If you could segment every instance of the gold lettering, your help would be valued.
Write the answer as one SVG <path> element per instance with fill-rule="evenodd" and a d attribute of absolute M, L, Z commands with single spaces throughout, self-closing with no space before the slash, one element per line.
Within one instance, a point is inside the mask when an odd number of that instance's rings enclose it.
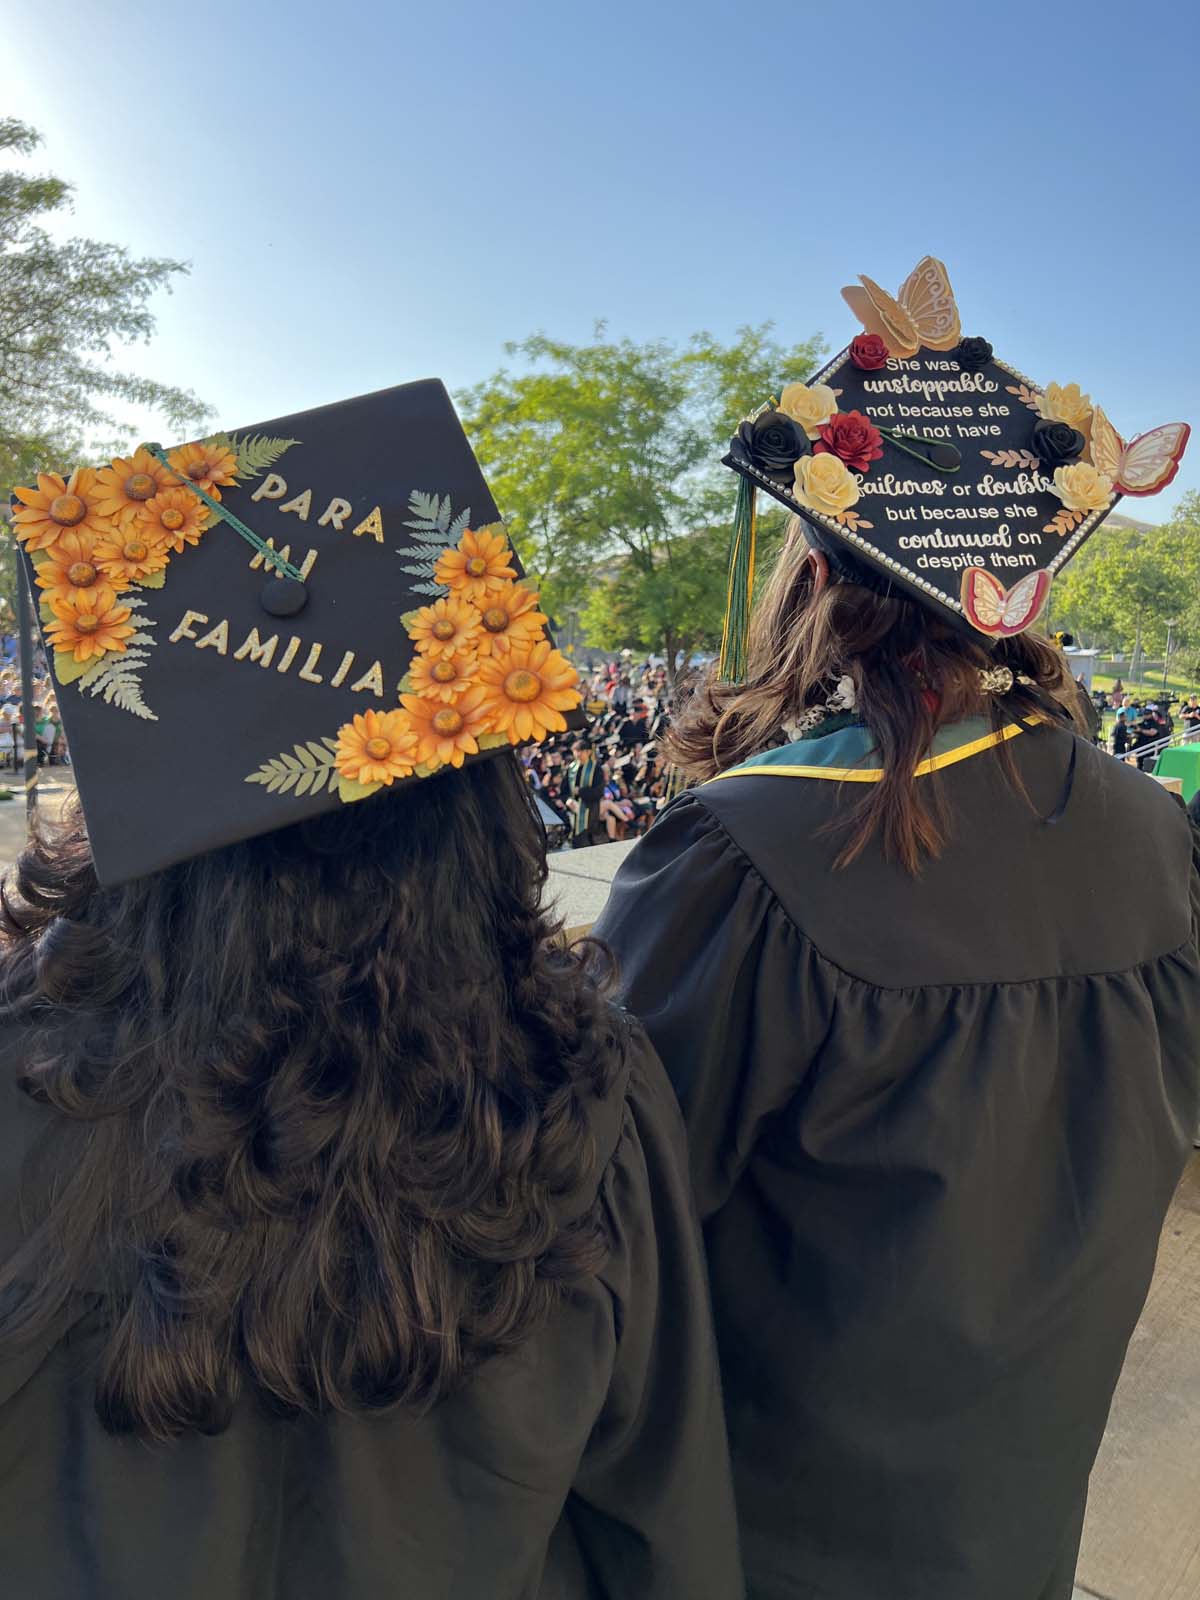
<path fill-rule="evenodd" d="M 350 686 L 352 693 L 369 689 L 381 699 L 384 694 L 382 667 L 380 661 L 375 661 L 367 672 Z"/>
<path fill-rule="evenodd" d="M 332 687 L 340 687 L 345 679 L 355 658 L 355 652 L 351 650 L 345 653 L 339 666 L 330 681 Z"/>
<path fill-rule="evenodd" d="M 193 628 L 196 623 L 207 623 L 209 619 L 207 615 L 191 610 L 186 610 L 181 621 L 173 632 L 169 636 L 170 642 L 178 642 L 183 639 L 194 639 L 198 638 Z"/>
<path fill-rule="evenodd" d="M 302 579 L 306 580 L 311 572 L 319 554 L 318 550 L 310 548 L 299 569 Z M 267 548 L 277 553 L 285 561 L 291 561 L 290 544 L 286 544 L 277 550 L 272 538 L 267 538 L 264 542 Z M 249 564 L 250 570 L 256 570 L 268 564 L 262 551 L 257 551 Z M 271 566 L 272 575 L 277 577 L 284 576 L 277 569 Z"/>
<path fill-rule="evenodd" d="M 196 648 L 201 649 L 209 647 L 215 648 L 222 657 L 226 655 L 228 647 L 228 637 L 229 625 L 227 620 L 223 620 L 196 642 Z"/>
<path fill-rule="evenodd" d="M 301 639 L 296 636 L 291 636 L 290 640 L 278 665 L 276 670 L 281 673 L 286 672 L 290 667 L 301 645 Z"/>
<path fill-rule="evenodd" d="M 269 473 L 262 483 L 257 487 L 252 496 L 252 501 L 256 502 L 262 499 L 280 499 L 287 491 L 287 483 L 283 477 L 275 473 Z"/>
<path fill-rule="evenodd" d="M 318 643 L 311 646 L 306 661 L 299 671 L 298 676 L 303 680 L 318 684 L 324 681 L 321 675 L 314 671 L 322 651 L 322 645 Z"/>
<path fill-rule="evenodd" d="M 352 507 L 350 502 L 338 497 L 334 497 L 318 520 L 318 526 L 332 525 L 339 532 L 352 511 Z"/>
<path fill-rule="evenodd" d="M 311 489 L 306 489 L 299 495 L 279 507 L 281 513 L 295 513 L 303 521 L 307 521 L 311 507 L 312 493 Z"/>
<path fill-rule="evenodd" d="M 383 528 L 380 506 L 376 506 L 369 515 L 360 522 L 352 531 L 355 536 L 366 534 L 373 536 L 376 542 L 382 544 L 384 541 Z"/>
<path fill-rule="evenodd" d="M 243 643 L 234 653 L 234 659 L 239 660 L 249 659 L 256 662 L 265 669 L 270 667 L 278 641 L 278 635 L 272 635 L 268 641 L 260 640 L 257 628 L 253 628 Z"/>

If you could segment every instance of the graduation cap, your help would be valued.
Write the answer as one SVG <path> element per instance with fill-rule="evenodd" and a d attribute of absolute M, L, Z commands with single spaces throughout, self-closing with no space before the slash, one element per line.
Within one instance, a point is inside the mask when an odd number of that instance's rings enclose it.
<path fill-rule="evenodd" d="M 444 386 L 430 379 L 165 450 L 151 443 L 102 467 L 39 476 L 37 486 L 15 491 L 13 529 L 24 550 L 101 882 L 115 884 L 237 840 L 273 830 L 494 751 L 562 731 L 579 700 L 576 673 L 553 644 Z"/>
<path fill-rule="evenodd" d="M 742 423 L 723 461 L 740 475 L 730 557 L 729 598 L 719 670 L 732 682 L 742 677 L 753 574 L 756 498 L 760 488 L 805 520 L 810 540 L 840 576 L 881 592 L 909 596 L 956 625 L 995 638 L 1028 629 L 1043 609 L 1053 579 L 1125 495 L 1151 495 L 1173 481 L 1190 433 L 1188 423 L 1169 423 L 1126 444 L 1101 408 L 1073 382 L 1041 386 L 998 358 L 985 337 L 965 336 L 945 265 L 926 255 L 893 296 L 867 276 L 841 292 L 865 330 L 808 382 L 790 384 Z"/>

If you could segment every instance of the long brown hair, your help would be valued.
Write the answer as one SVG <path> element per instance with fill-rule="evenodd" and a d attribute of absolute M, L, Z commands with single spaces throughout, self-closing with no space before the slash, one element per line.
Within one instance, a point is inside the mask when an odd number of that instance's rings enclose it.
<path fill-rule="evenodd" d="M 840 676 L 853 678 L 859 716 L 872 734 L 883 778 L 876 784 L 852 786 L 860 792 L 845 814 L 840 866 L 853 861 L 878 831 L 886 855 L 915 872 L 925 856 L 938 853 L 945 839 L 939 787 L 913 777 L 939 726 L 982 715 L 997 729 L 1015 720 L 1049 715 L 1083 724 L 1076 689 L 1060 651 L 1032 632 L 992 643 L 939 620 L 917 602 L 826 576 L 820 558 L 814 561 L 799 518 L 793 518 L 777 563 L 758 600 L 751 621 L 746 682 L 735 686 L 721 681 L 714 665 L 682 701 L 668 737 L 668 755 L 690 782 L 702 782 L 782 740 L 784 727 L 809 707 L 824 704 Z M 1010 668 L 1014 685 L 1003 697 L 981 691 L 979 671 L 999 667 Z M 997 756 L 1015 779 L 1005 745 Z"/>
<path fill-rule="evenodd" d="M 621 1025 L 539 904 L 546 869 L 543 835 L 514 762 L 508 755 L 218 851 L 115 889 L 98 888 L 80 815 L 59 839 L 34 842 L 24 853 L 0 908 L 0 970 L 7 1020 L 27 1028 L 23 1088 L 58 1113 L 49 1210 L 0 1273 L 0 1347 L 53 1332 L 76 1294 L 98 1294 L 108 1334 L 96 1375 L 96 1408 L 105 1427 L 155 1438 L 223 1428 L 245 1388 L 283 1413 L 434 1402 L 488 1356 L 518 1346 L 563 1291 L 602 1260 L 604 1241 L 596 1208 L 574 1201 L 594 1155 L 583 1098 L 605 1090 L 620 1055 Z"/>

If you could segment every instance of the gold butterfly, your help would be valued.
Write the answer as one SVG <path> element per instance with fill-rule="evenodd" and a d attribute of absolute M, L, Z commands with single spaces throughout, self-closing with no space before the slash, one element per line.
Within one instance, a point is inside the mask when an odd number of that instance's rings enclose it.
<path fill-rule="evenodd" d="M 1100 406 L 1093 407 L 1090 431 L 1092 462 L 1098 471 L 1111 479 L 1119 493 L 1134 496 L 1147 496 L 1158 492 L 1174 479 L 1190 435 L 1190 426 L 1185 423 L 1170 423 L 1154 428 L 1126 445 Z"/>
<path fill-rule="evenodd" d="M 943 352 L 954 348 L 961 339 L 961 323 L 946 268 L 938 258 L 926 255 L 914 268 L 894 298 L 868 276 L 860 275 L 860 286 L 845 286 L 842 295 L 868 332 L 881 336 L 893 356 L 911 358 L 922 346 Z"/>

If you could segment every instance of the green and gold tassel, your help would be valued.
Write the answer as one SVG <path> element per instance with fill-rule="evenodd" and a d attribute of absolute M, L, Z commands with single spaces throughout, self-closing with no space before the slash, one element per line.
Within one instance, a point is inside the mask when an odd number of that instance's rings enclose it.
<path fill-rule="evenodd" d="M 757 489 L 747 477 L 739 475 L 729 559 L 727 600 L 718 670 L 721 680 L 732 683 L 742 683 L 746 672 L 749 623 L 754 583 Z"/>

